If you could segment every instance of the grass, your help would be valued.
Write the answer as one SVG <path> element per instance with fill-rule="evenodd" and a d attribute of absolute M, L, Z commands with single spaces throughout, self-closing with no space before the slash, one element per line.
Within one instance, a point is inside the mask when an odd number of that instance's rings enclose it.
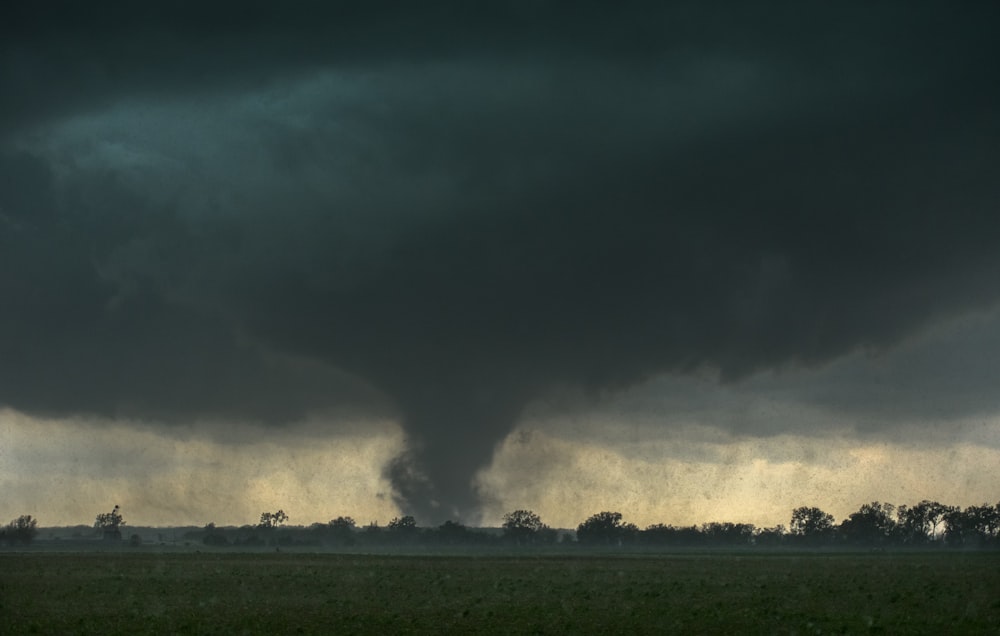
<path fill-rule="evenodd" d="M 285 553 L 153 553 L 137 552 L 0 554 L 0 632 L 75 634 L 515 633 L 522 634 L 605 633 L 916 634 L 1000 634 L 1000 554 L 864 554 L 760 555 L 720 554 L 616 556 L 404 556 Z"/>

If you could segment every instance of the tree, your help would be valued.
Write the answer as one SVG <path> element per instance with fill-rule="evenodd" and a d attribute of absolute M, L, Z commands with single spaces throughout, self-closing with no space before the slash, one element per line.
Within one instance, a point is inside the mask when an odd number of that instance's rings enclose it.
<path fill-rule="evenodd" d="M 818 508 L 802 506 L 793 510 L 789 528 L 791 534 L 799 541 L 812 544 L 816 544 L 826 541 L 832 536 L 834 528 L 834 517 Z"/>
<path fill-rule="evenodd" d="M 883 545 L 892 539 L 897 532 L 897 524 L 894 518 L 895 507 L 891 504 L 874 501 L 870 503 L 862 505 L 859 511 L 851 514 L 848 519 L 841 523 L 839 531 L 848 542 L 860 544 Z"/>
<path fill-rule="evenodd" d="M 389 523 L 387 527 L 390 531 L 401 533 L 409 533 L 413 532 L 417 529 L 415 518 L 411 516 L 407 515 L 406 516 L 393 518 Z"/>
<path fill-rule="evenodd" d="M 640 538 L 643 543 L 651 545 L 665 545 L 678 543 L 678 537 L 679 533 L 678 529 L 671 525 L 667 525 L 660 523 L 647 526 L 647 528 L 641 532 Z"/>
<path fill-rule="evenodd" d="M 726 522 L 713 522 L 702 525 L 701 532 L 707 542 L 718 545 L 746 545 L 751 543 L 755 532 L 755 525 L 749 524 Z"/>
<path fill-rule="evenodd" d="M 275 536 L 278 530 L 289 518 L 287 514 L 281 509 L 275 512 L 263 512 L 261 515 L 258 528 L 264 532 L 266 544 L 270 545 L 291 542 L 287 536 Z"/>
<path fill-rule="evenodd" d="M 276 512 L 262 512 L 258 526 L 262 529 L 268 530 L 277 528 L 284 524 L 289 518 L 287 514 L 282 510 L 280 509 Z"/>
<path fill-rule="evenodd" d="M 911 544 L 920 544 L 936 540 L 938 536 L 938 530 L 953 507 L 930 501 L 924 500 L 912 507 L 902 506 L 897 510 L 898 530 L 903 542 Z"/>
<path fill-rule="evenodd" d="M 387 524 L 386 528 L 385 539 L 392 543 L 413 543 L 418 539 L 419 534 L 415 519 L 411 515 L 406 515 L 401 517 L 395 517 Z"/>
<path fill-rule="evenodd" d="M 560 538 L 559 532 L 557 530 L 546 525 L 545 525 L 535 534 L 535 541 L 539 544 L 549 545 L 557 543 Z M 638 528 L 633 526 L 637 532 Z"/>
<path fill-rule="evenodd" d="M 542 531 L 547 528 L 538 515 L 531 510 L 515 510 L 504 515 L 502 527 L 504 539 L 519 545 L 532 544 L 537 542 Z"/>
<path fill-rule="evenodd" d="M 658 523 L 649 526 L 639 533 L 639 540 L 650 545 L 696 545 L 703 542 L 703 536 L 696 526 L 680 527 Z"/>
<path fill-rule="evenodd" d="M 359 536 L 365 543 L 372 544 L 383 543 L 385 534 L 382 528 L 378 525 L 377 521 L 372 521 L 363 528 Z"/>
<path fill-rule="evenodd" d="M 438 527 L 436 534 L 438 540 L 442 543 L 450 545 L 469 543 L 475 538 L 466 526 L 458 522 L 448 520 Z"/>
<path fill-rule="evenodd" d="M 759 529 L 755 532 L 754 541 L 755 545 L 763 547 L 775 547 L 781 545 L 785 539 L 786 533 L 784 526 L 780 524 L 778 526 Z"/>
<path fill-rule="evenodd" d="M 202 543 L 207 546 L 225 546 L 229 545 L 229 542 L 225 536 L 216 526 L 213 521 L 204 526 L 203 532 Z"/>
<path fill-rule="evenodd" d="M 348 528 L 353 530 L 356 526 L 356 522 L 352 517 L 346 516 L 340 516 L 336 518 L 329 521 L 329 526 L 332 528 Z"/>
<path fill-rule="evenodd" d="M 342 545 L 353 545 L 355 542 L 354 532 L 355 534 L 356 523 L 354 519 L 348 516 L 340 516 L 331 520 L 328 525 L 330 536 L 335 543 Z"/>
<path fill-rule="evenodd" d="M 996 506 L 991 506 L 987 504 L 980 506 L 970 506 L 963 511 L 957 507 L 948 512 L 945 518 L 946 529 L 945 538 L 949 544 L 976 547 L 983 547 L 996 540 L 1000 530 L 1000 503 Z"/>
<path fill-rule="evenodd" d="M 121 515 L 119 506 L 116 504 L 111 512 L 101 513 L 96 516 L 94 527 L 101 531 L 104 540 L 122 540 L 121 528 L 127 524 Z"/>
<path fill-rule="evenodd" d="M 633 524 L 622 522 L 622 514 L 618 512 L 600 512 L 590 517 L 578 526 L 577 531 L 578 542 L 585 544 L 621 545 L 634 539 L 639 533 L 638 527 Z"/>
<path fill-rule="evenodd" d="M 0 533 L 1 540 L 11 545 L 18 543 L 25 545 L 29 545 L 34 540 L 37 535 L 37 521 L 30 515 L 21 515 L 16 519 L 11 521 Z"/>
<path fill-rule="evenodd" d="M 1000 533 L 1000 503 L 996 506 L 991 506 L 985 503 L 980 506 L 970 506 L 966 511 L 973 520 L 973 526 L 980 536 L 987 540 L 997 538 Z"/>

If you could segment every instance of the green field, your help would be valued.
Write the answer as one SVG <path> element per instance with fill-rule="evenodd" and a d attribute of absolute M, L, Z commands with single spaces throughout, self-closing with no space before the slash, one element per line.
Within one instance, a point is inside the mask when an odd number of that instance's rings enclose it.
<path fill-rule="evenodd" d="M 843 633 L 1000 634 L 1000 554 L 874 554 L 764 555 L 752 554 L 630 555 L 405 556 L 286 553 L 156 553 L 123 551 L 102 553 L 0 553 L 0 633 L 116 634 L 475 633 L 741 633 L 818 634 Z"/>

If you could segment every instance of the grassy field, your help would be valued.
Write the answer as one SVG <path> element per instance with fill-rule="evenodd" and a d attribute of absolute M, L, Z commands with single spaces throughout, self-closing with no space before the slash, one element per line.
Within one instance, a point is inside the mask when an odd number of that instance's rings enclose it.
<path fill-rule="evenodd" d="M 822 634 L 841 633 L 1000 634 L 1000 554 L 735 555 L 731 554 L 604 556 L 381 556 L 291 553 L 153 553 L 137 551 L 81 554 L 0 553 L 0 633 L 155 634 L 532 633 L 701 633 Z"/>

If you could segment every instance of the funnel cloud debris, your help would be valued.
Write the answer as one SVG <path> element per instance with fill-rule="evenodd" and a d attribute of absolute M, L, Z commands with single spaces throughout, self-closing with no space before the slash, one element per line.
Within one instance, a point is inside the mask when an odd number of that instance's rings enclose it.
<path fill-rule="evenodd" d="M 777 368 L 818 367 L 860 350 L 884 351 L 939 323 L 990 308 L 1000 299 L 1000 84 L 995 82 L 1000 12 L 994 4 L 902 3 L 847 5 L 655 3 L 507 3 L 485 8 L 464 3 L 298 3 L 279 10 L 260 3 L 147 3 L 140 7 L 112 2 L 95 7 L 63 3 L 6 8 L 0 38 L 0 405 L 39 416 L 94 415 L 161 422 L 219 421 L 282 424 L 331 408 L 398 417 L 409 449 L 384 468 L 401 508 L 423 523 L 476 518 L 481 501 L 474 480 L 530 403 L 566 387 L 599 396 L 662 375 L 712 371 L 725 383 Z"/>

